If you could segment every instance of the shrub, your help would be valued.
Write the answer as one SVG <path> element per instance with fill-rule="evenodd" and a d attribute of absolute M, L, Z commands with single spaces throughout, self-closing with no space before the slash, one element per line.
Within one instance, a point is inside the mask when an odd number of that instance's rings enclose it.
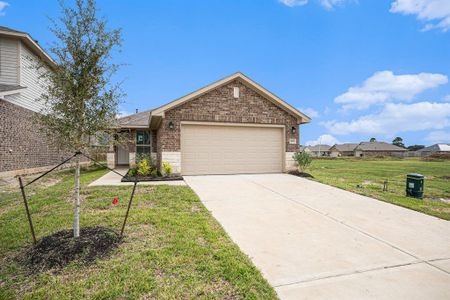
<path fill-rule="evenodd" d="M 310 165 L 312 161 L 312 157 L 306 152 L 302 151 L 303 152 L 295 152 L 292 157 L 297 164 L 298 165 L 298 169 L 301 173 L 302 172 Z"/>
<path fill-rule="evenodd" d="M 137 173 L 142 176 L 146 176 L 150 175 L 150 174 L 152 170 L 150 163 L 148 159 L 143 159 L 139 161 L 137 165 Z"/>
<path fill-rule="evenodd" d="M 150 175 L 152 176 L 150 177 L 159 177 L 160 175 L 157 169 L 155 168 L 153 169 L 152 170 Z"/>
<path fill-rule="evenodd" d="M 132 177 L 136 176 L 136 170 L 137 169 L 133 168 L 129 170 L 128 175 L 128 176 Z"/>
<path fill-rule="evenodd" d="M 164 176 L 171 176 L 173 168 L 172 170 L 172 168 L 171 164 L 167 162 L 163 162 L 162 165 L 162 169 Z"/>

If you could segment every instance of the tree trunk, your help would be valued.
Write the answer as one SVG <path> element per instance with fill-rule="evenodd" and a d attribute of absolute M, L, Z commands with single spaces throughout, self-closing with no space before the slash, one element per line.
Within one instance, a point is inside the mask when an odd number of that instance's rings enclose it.
<path fill-rule="evenodd" d="M 76 157 L 76 161 L 75 182 L 75 205 L 74 220 L 74 224 L 73 229 L 75 239 L 76 238 L 78 238 L 80 234 L 79 220 L 80 204 L 80 157 L 78 154 Z"/>

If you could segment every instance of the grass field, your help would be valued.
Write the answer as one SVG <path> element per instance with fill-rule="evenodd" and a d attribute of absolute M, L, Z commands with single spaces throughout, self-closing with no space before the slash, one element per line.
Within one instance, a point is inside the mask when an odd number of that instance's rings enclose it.
<path fill-rule="evenodd" d="M 49 271 L 35 275 L 26 275 L 26 271 L 13 259 L 19 252 L 30 245 L 31 238 L 22 202 L 17 187 L 3 186 L 0 191 L 0 299 L 198 299 L 275 299 L 276 295 L 274 291 L 250 261 L 229 238 L 221 227 L 204 207 L 192 190 L 184 186 L 138 186 L 126 231 L 126 238 L 109 258 L 98 260 L 92 265 L 71 264 L 59 271 Z M 73 216 L 72 212 L 73 174 L 67 170 L 46 179 L 37 186 L 28 190 L 33 218 L 38 238 L 72 226 Z M 87 187 L 88 183 L 104 174 L 105 170 L 83 171 L 82 182 L 82 203 L 81 226 L 101 225 L 120 229 L 131 187 Z M 119 206 L 113 207 L 111 202 L 114 196 L 119 196 Z"/>
<path fill-rule="evenodd" d="M 371 197 L 418 211 L 444 219 L 450 220 L 450 203 L 446 203 L 440 200 L 441 199 L 450 201 L 450 160 L 434 161 L 427 161 L 416 159 L 398 159 L 340 158 L 338 159 L 314 159 L 308 172 L 314 176 L 314 180 Z M 405 196 L 406 176 L 409 173 L 419 173 L 425 176 L 424 193 L 424 200 L 410 198 Z M 383 181 L 388 179 L 388 192 L 383 192 Z"/>

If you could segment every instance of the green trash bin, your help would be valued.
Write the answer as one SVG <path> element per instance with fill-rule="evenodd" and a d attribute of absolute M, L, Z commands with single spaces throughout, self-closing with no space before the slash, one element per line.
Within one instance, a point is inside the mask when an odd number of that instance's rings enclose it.
<path fill-rule="evenodd" d="M 406 183 L 406 195 L 410 197 L 418 198 L 422 199 L 423 197 L 424 181 L 424 176 L 420 174 L 414 173 L 410 173 L 412 174 L 407 174 Z"/>

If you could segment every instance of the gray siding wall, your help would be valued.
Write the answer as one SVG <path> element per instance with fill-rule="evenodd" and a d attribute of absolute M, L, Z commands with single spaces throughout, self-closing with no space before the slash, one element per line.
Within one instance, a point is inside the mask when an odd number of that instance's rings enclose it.
<path fill-rule="evenodd" d="M 39 112 L 43 109 L 44 105 L 40 99 L 42 94 L 45 90 L 45 83 L 41 77 L 40 79 L 40 72 L 49 71 L 48 67 L 47 69 L 36 70 L 39 63 L 39 58 L 34 54 L 23 44 L 21 44 L 20 51 L 21 74 L 20 77 L 20 85 L 26 87 L 26 89 L 22 90 L 20 94 L 20 101 L 15 103 L 16 104 L 31 110 L 35 112 Z"/>
<path fill-rule="evenodd" d="M 0 84 L 5 84 L 18 85 L 20 76 L 19 73 L 20 64 L 19 63 L 19 40 L 0 37 Z"/>

